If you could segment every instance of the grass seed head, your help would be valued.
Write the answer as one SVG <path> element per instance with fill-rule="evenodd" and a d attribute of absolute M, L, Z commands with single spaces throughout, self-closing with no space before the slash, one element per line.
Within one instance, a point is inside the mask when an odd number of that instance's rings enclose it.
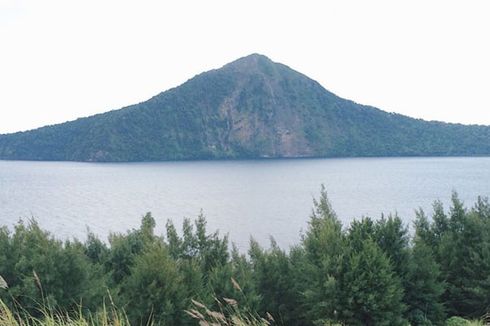
<path fill-rule="evenodd" d="M 231 282 L 234 288 L 239 291 L 242 292 L 242 290 L 238 282 L 232 277 L 231 278 Z"/>
<path fill-rule="evenodd" d="M 7 283 L 1 275 L 0 276 L 0 288 L 5 289 L 9 288 L 8 287 L 8 284 Z"/>

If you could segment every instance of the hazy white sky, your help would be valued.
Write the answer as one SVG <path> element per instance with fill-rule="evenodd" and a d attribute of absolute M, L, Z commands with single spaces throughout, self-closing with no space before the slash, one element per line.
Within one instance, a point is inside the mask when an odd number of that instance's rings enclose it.
<path fill-rule="evenodd" d="M 436 1 L 362 1 L 208 0 L 150 1 L 96 0 L 71 1 L 67 0 L 0 0 L 0 133 L 30 129 L 111 110 L 142 101 L 166 89 L 177 86 L 202 71 L 217 68 L 234 59 L 256 52 L 269 56 L 272 60 L 286 64 L 320 82 L 324 87 L 341 96 L 365 104 L 419 118 L 467 123 L 490 124 L 490 2 L 486 0 Z"/>

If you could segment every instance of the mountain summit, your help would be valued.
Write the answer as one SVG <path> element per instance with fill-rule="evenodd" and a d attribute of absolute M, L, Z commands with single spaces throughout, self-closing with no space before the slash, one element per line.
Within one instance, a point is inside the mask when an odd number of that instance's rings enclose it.
<path fill-rule="evenodd" d="M 39 129 L 0 136 L 0 159 L 99 161 L 154 161 L 167 160 L 290 157 L 386 156 L 471 155 L 490 155 L 490 127 L 430 122 L 390 113 L 343 99 L 326 90 L 318 83 L 302 74 L 259 54 L 252 54 L 227 64 L 221 68 L 200 74 L 180 86 L 161 93 L 145 102 L 94 116 Z"/>

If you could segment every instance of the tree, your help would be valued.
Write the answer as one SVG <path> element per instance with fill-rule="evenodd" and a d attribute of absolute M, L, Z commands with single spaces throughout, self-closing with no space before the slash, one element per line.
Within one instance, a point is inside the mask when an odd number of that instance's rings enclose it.
<path fill-rule="evenodd" d="M 261 302 L 259 314 L 264 317 L 268 313 L 272 314 L 277 322 L 286 325 L 295 325 L 304 324 L 300 312 L 301 299 L 297 288 L 297 284 L 289 257 L 287 253 L 278 247 L 277 243 L 271 238 L 271 248 L 267 250 L 262 249 L 258 243 L 252 238 L 249 251 L 253 272 L 253 277 L 256 288 L 261 297 Z"/>
<path fill-rule="evenodd" d="M 226 298 L 230 298 L 235 299 L 240 302 L 240 309 L 246 312 L 254 312 L 259 310 L 261 297 L 256 288 L 254 283 L 252 266 L 244 254 L 240 254 L 236 246 L 233 246 L 230 261 L 226 264 L 215 267 L 208 272 L 208 285 L 213 292 L 214 297 L 219 299 Z M 219 309 L 216 303 L 213 308 Z"/>
<path fill-rule="evenodd" d="M 0 260 L 2 264 L 0 271 L 10 286 L 7 302 L 20 304 L 22 308 L 36 315 L 40 313 L 39 309 L 41 304 L 47 307 L 56 307 L 67 311 L 78 310 L 79 302 L 86 302 L 84 309 L 95 309 L 102 300 L 102 294 L 105 290 L 105 278 L 100 267 L 95 266 L 85 254 L 85 249 L 83 244 L 77 241 L 61 241 L 54 239 L 51 234 L 41 229 L 35 220 L 31 220 L 27 225 L 21 222 L 16 225 L 11 235 L 4 229 L 0 230 Z"/>
<path fill-rule="evenodd" d="M 459 199 L 457 193 L 452 193 L 452 206 L 447 215 L 439 201 L 434 204 L 433 222 L 429 223 L 427 217 L 419 215 L 416 222 L 416 239 L 423 242 L 429 246 L 437 263 L 440 267 L 441 274 L 440 279 L 445 281 L 445 291 L 442 297 L 443 302 L 447 309 L 449 315 L 456 315 L 474 318 L 478 318 L 487 312 L 490 306 L 490 279 L 487 272 L 490 268 L 490 249 L 489 245 L 490 233 L 490 225 L 488 215 L 489 210 L 488 201 L 480 198 L 474 208 L 468 211 Z"/>
<path fill-rule="evenodd" d="M 405 301 L 408 305 L 407 316 L 412 325 L 443 325 L 445 318 L 445 309 L 442 300 L 442 294 L 444 293 L 445 285 L 440 279 L 440 269 L 433 256 L 431 248 L 420 239 L 416 238 L 410 256 L 406 279 L 405 296 Z"/>
<path fill-rule="evenodd" d="M 402 325 L 406 323 L 402 317 L 405 307 L 402 302 L 403 294 L 403 289 L 398 278 L 394 273 L 390 260 L 373 240 L 368 238 L 362 242 L 361 247 L 357 249 L 351 248 L 349 254 L 345 256 L 340 282 L 340 289 L 339 298 L 341 302 L 338 319 L 350 325 Z"/>
<path fill-rule="evenodd" d="M 175 263 L 171 258 L 168 251 L 163 245 L 156 243 L 147 248 L 145 252 L 135 258 L 134 264 L 131 268 L 130 276 L 126 279 L 123 285 L 124 289 L 124 301 L 127 308 L 126 311 L 131 322 L 135 324 L 149 324 L 153 321 L 157 325 L 182 325 L 183 317 L 182 311 L 186 308 L 185 302 L 182 278 Z"/>
<path fill-rule="evenodd" d="M 163 242 L 163 239 L 155 236 L 154 233 L 155 221 L 150 212 L 142 216 L 140 228 L 135 230 L 134 229 L 124 234 L 110 234 L 109 237 L 110 250 L 105 264 L 106 272 L 111 274 L 111 287 L 117 289 L 119 285 L 123 282 L 126 277 L 130 275 L 130 270 L 133 264 L 135 258 L 147 248 L 158 242 Z"/>
<path fill-rule="evenodd" d="M 478 318 L 487 312 L 490 306 L 490 279 L 487 272 L 490 268 L 490 250 L 489 246 L 490 236 L 490 228 L 488 219 L 485 214 L 487 208 L 482 200 L 476 208 L 468 212 L 458 197 L 456 193 L 453 193 L 447 232 L 442 235 L 439 251 L 439 260 L 442 272 L 447 284 L 447 288 L 444 297 L 450 314 Z"/>
<path fill-rule="evenodd" d="M 402 221 L 398 215 L 393 216 L 389 214 L 388 218 L 382 217 L 375 223 L 374 230 L 374 239 L 381 249 L 392 262 L 395 272 L 398 276 L 403 281 L 407 272 L 407 267 L 409 259 L 409 243 L 410 239 L 408 235 L 408 229 L 404 226 Z"/>
<path fill-rule="evenodd" d="M 194 259 L 198 261 L 204 273 L 208 272 L 215 267 L 226 264 L 229 258 L 228 247 L 228 237 L 225 236 L 221 238 L 218 231 L 208 235 L 206 228 L 206 221 L 202 211 L 193 225 L 189 219 L 184 219 L 183 224 L 183 238 L 179 237 L 172 222 L 167 222 L 167 239 L 169 246 L 170 253 L 174 259 L 179 259 L 190 260 Z"/>
<path fill-rule="evenodd" d="M 342 231 L 342 226 L 331 206 L 324 186 L 322 185 L 319 201 L 314 200 L 314 208 L 310 217 L 309 226 L 302 240 L 305 256 L 304 264 L 301 268 L 303 272 L 302 277 L 304 286 L 303 290 L 305 317 L 312 321 L 320 322 L 335 321 L 337 317 L 336 313 L 339 309 L 339 291 L 337 283 L 341 273 L 342 262 L 345 251 L 345 240 Z"/>

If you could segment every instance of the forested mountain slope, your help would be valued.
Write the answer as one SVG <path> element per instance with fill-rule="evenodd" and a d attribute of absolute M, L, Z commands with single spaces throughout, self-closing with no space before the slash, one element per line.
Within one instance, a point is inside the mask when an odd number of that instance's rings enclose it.
<path fill-rule="evenodd" d="M 141 161 L 285 157 L 389 156 L 490 155 L 490 127 L 430 122 L 385 112 L 373 107 L 361 105 L 341 98 L 328 91 L 315 81 L 281 64 L 273 62 L 265 56 L 253 54 L 228 64 L 221 68 L 200 74 L 180 86 L 161 93 L 147 101 L 121 109 L 39 129 L 0 136 L 0 159 L 33 160 L 115 161 Z"/>

